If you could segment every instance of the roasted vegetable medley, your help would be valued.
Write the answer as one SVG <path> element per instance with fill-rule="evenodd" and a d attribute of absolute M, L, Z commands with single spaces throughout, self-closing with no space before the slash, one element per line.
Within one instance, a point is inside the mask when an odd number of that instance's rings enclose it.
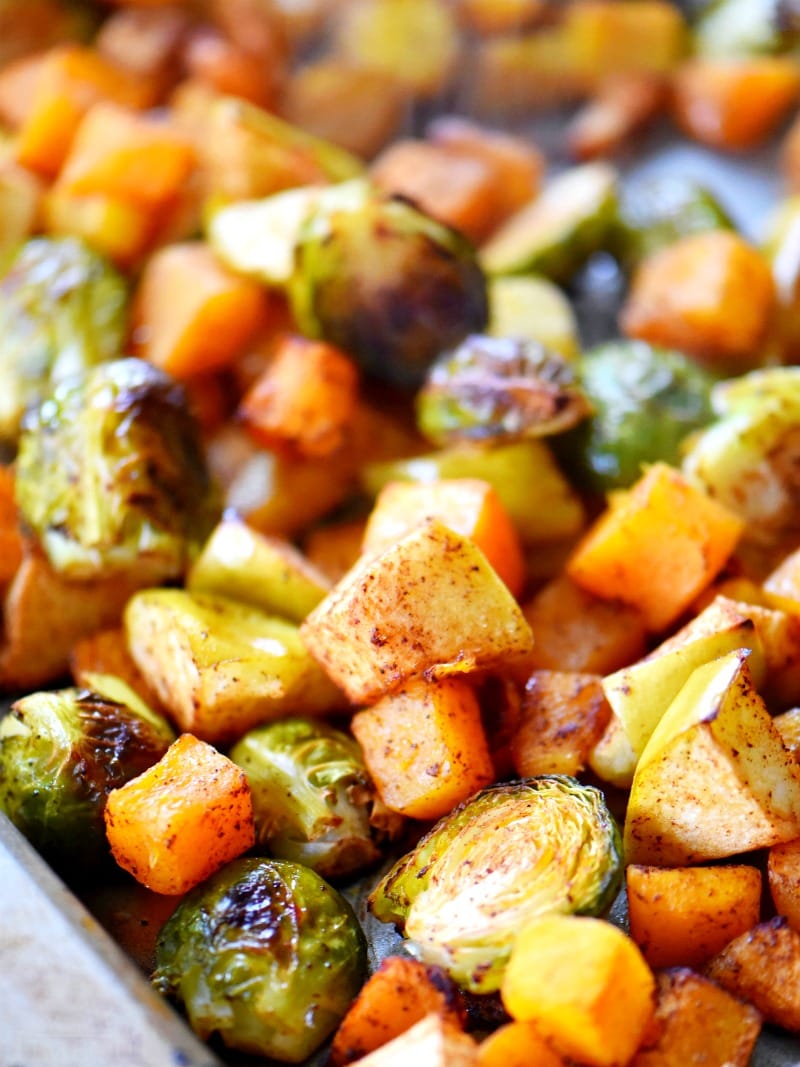
<path fill-rule="evenodd" d="M 0 809 L 116 935 L 158 988 L 223 1058 L 395 1067 L 662 1067 L 759 1063 L 765 1033 L 796 1042 L 800 1024 L 800 7 L 780 0 L 0 0 L 0 694 Z M 121 897 L 143 921 L 135 944 L 103 901 Z M 388 956 L 365 932 L 395 928 Z"/>

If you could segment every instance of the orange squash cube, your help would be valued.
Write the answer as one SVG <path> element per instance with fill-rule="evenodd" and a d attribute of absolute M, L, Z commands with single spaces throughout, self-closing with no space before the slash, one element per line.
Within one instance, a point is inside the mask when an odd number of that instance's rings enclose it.
<path fill-rule="evenodd" d="M 687 480 L 678 470 L 658 462 L 627 492 L 615 498 L 614 504 L 599 517 L 568 561 L 566 571 L 574 581 L 597 596 L 620 600 L 638 609 L 650 631 L 658 632 L 675 622 L 692 601 L 716 577 L 731 554 L 743 530 L 743 522 Z"/>
<path fill-rule="evenodd" d="M 146 106 L 150 102 L 142 97 L 142 85 L 131 74 L 116 67 L 91 48 L 74 45 L 53 48 L 46 56 L 36 76 L 33 96 L 18 132 L 15 155 L 20 163 L 46 178 L 55 178 L 67 156 L 74 136 L 85 114 L 95 102 L 107 100 L 131 107 Z"/>
<path fill-rule="evenodd" d="M 684 237 L 656 252 L 645 260 L 634 275 L 629 296 L 621 315 L 622 330 L 628 336 L 654 344 L 681 349 L 713 367 L 733 373 L 740 373 L 757 365 L 775 306 L 775 286 L 766 258 L 737 234 L 720 229 Z"/>
<path fill-rule="evenodd" d="M 700 57 L 683 64 L 673 78 L 672 109 L 676 122 L 689 137 L 720 150 L 738 151 L 756 148 L 769 137 L 800 95 L 800 71 L 793 57 L 764 55 L 721 59 Z"/>
<path fill-rule="evenodd" d="M 504 977 L 501 992 L 504 1005 L 515 1020 L 531 1022 L 559 1053 L 591 1067 L 625 1067 L 636 1050 L 653 1016 L 655 979 L 635 943 L 618 928 L 603 920 L 574 915 L 552 915 L 532 921 L 518 933 Z"/>
<path fill-rule="evenodd" d="M 491 484 L 478 479 L 444 479 L 432 482 L 391 482 L 380 492 L 367 522 L 362 550 L 367 555 L 381 552 L 427 518 L 437 518 L 458 533 L 470 538 L 483 552 L 490 564 L 515 596 L 519 596 L 525 583 L 526 565 L 519 537 L 512 521 Z"/>
<path fill-rule="evenodd" d="M 195 164 L 195 152 L 188 140 L 162 120 L 140 114 L 114 103 L 100 102 L 91 107 L 78 127 L 58 179 L 58 187 L 77 196 L 105 195 L 150 211 L 163 210 L 177 199 Z"/>
<path fill-rule="evenodd" d="M 435 819 L 451 811 L 454 806 L 493 781 L 494 773 L 477 697 L 469 684 L 458 678 L 432 682 L 417 680 L 355 715 L 352 721 L 352 731 L 362 748 L 367 766 L 383 801 L 391 809 L 418 819 Z"/>
<path fill-rule="evenodd" d="M 359 376 L 354 362 L 343 352 L 325 342 L 309 340 L 298 336 L 286 336 L 276 344 L 272 359 L 242 399 L 237 414 L 255 440 L 264 447 L 283 447 L 304 457 L 321 457 L 331 454 L 343 445 L 356 408 Z"/>
<path fill-rule="evenodd" d="M 631 935 L 652 967 L 701 966 L 730 941 L 756 924 L 760 913 L 762 879 L 758 868 L 743 865 L 665 868 L 629 865 L 626 874 Z"/>
<path fill-rule="evenodd" d="M 256 283 L 233 274 L 219 264 L 208 246 L 202 242 L 186 242 L 165 247 L 150 258 L 143 272 L 135 299 L 133 335 L 135 352 L 177 378 L 181 379 L 230 365 L 248 342 L 265 323 L 268 312 L 268 303 L 264 290 Z"/>
<path fill-rule="evenodd" d="M 147 771 L 109 795 L 105 813 L 107 835 L 115 860 L 138 881 L 154 891 L 167 895 L 183 894 L 228 862 L 248 850 L 255 842 L 251 794 L 243 771 L 213 747 L 189 734 L 182 734 L 170 747 L 162 759 Z"/>

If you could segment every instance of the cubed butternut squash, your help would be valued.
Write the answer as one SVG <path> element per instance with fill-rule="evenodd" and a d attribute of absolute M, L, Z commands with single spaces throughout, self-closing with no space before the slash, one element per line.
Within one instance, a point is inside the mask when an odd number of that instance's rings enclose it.
<path fill-rule="evenodd" d="M 286 336 L 276 344 L 272 359 L 241 400 L 237 414 L 255 440 L 265 447 L 283 447 L 307 457 L 323 457 L 337 450 L 344 442 L 356 407 L 359 377 L 355 364 L 344 352 L 322 341 L 313 341 L 297 336 Z"/>
<path fill-rule="evenodd" d="M 547 1043 L 536 1028 L 534 1024 L 520 1021 L 513 1021 L 501 1026 L 481 1042 L 478 1049 L 478 1067 L 559 1067 L 566 1067 L 567 1061 Z"/>
<path fill-rule="evenodd" d="M 605 729 L 611 714 L 611 709 L 604 695 L 600 677 L 596 675 L 554 671 L 535 671 L 528 680 L 522 701 L 520 719 L 511 742 L 512 758 L 516 772 L 523 777 L 550 774 L 563 774 L 576 776 L 586 768 L 590 754 Z"/>
<path fill-rule="evenodd" d="M 454 806 L 493 781 L 494 771 L 477 698 L 468 682 L 452 678 L 432 682 L 417 680 L 356 714 L 352 719 L 351 728 L 364 753 L 365 761 L 383 802 L 390 809 L 418 819 L 435 819 L 449 813 Z"/>
<path fill-rule="evenodd" d="M 107 835 L 115 860 L 139 881 L 154 891 L 168 895 L 183 894 L 228 862 L 249 849 L 255 842 L 251 795 L 244 772 L 210 745 L 188 734 L 182 734 L 159 761 L 144 773 L 109 795 L 105 811 Z"/>
<path fill-rule="evenodd" d="M 69 152 L 72 140 L 85 114 L 94 103 L 105 99 L 130 107 L 145 106 L 150 102 L 142 97 L 143 88 L 138 79 L 107 61 L 94 49 L 76 45 L 55 47 L 48 53 L 36 78 L 32 100 L 19 129 L 16 144 L 16 157 L 20 163 L 46 178 L 55 178 Z"/>
<path fill-rule="evenodd" d="M 189 141 L 162 119 L 141 115 L 117 104 L 103 101 L 92 106 L 86 113 L 76 131 L 58 178 L 58 187 L 75 196 L 105 195 L 151 212 L 160 212 L 177 200 L 195 165 L 195 152 Z"/>
<path fill-rule="evenodd" d="M 501 992 L 504 1005 L 514 1019 L 533 1023 L 561 1054 L 593 1067 L 622 1067 L 627 1064 L 640 1043 L 654 1012 L 655 979 L 636 944 L 618 928 L 603 920 L 580 916 L 555 915 L 534 920 L 518 933 L 503 980 Z"/>
<path fill-rule="evenodd" d="M 646 960 L 654 968 L 679 966 L 700 967 L 730 941 L 756 924 L 760 914 L 762 878 L 759 869 L 747 865 L 665 868 L 629 865 L 626 871 L 626 882 L 631 936 L 641 949 Z"/>
<path fill-rule="evenodd" d="M 763 55 L 729 58 L 698 57 L 684 64 L 674 75 L 672 87 L 672 114 L 680 128 L 689 136 L 702 143 L 722 151 L 740 151 L 756 148 L 768 138 L 796 102 L 800 93 L 800 71 L 793 57 Z"/>
<path fill-rule="evenodd" d="M 208 246 L 202 242 L 189 242 L 166 246 L 149 259 L 141 278 L 135 298 L 133 330 L 135 352 L 179 379 L 232 364 L 245 345 L 265 324 L 268 310 L 267 298 L 258 283 L 234 275 L 219 264 Z"/>
<path fill-rule="evenodd" d="M 564 573 L 559 573 L 540 589 L 532 599 L 523 603 L 523 612 L 535 636 L 535 643 L 525 662 L 532 670 L 562 670 L 594 674 L 606 674 L 638 659 L 645 652 L 646 632 L 643 616 L 632 606 L 617 600 L 604 599 L 593 594 Z"/>
<path fill-rule="evenodd" d="M 794 840 L 773 846 L 769 851 L 767 865 L 767 877 L 770 894 L 778 915 L 784 916 L 791 927 L 800 933 L 800 837 Z"/>
<path fill-rule="evenodd" d="M 755 1008 L 726 992 L 709 979 L 686 968 L 677 968 L 658 972 L 655 1015 L 646 1037 L 631 1063 L 631 1067 L 700 1067 L 707 1064 L 724 1064 L 730 1067 L 748 1067 L 761 1027 L 761 1016 Z"/>
<path fill-rule="evenodd" d="M 520 540 L 514 525 L 497 494 L 490 484 L 479 479 L 463 478 L 424 482 L 391 482 L 381 490 L 367 522 L 362 549 L 368 556 L 382 551 L 427 518 L 437 518 L 458 533 L 470 538 L 483 552 L 487 559 L 515 596 L 521 593 L 525 580 L 525 562 Z"/>
<path fill-rule="evenodd" d="M 627 492 L 602 514 L 575 550 L 566 567 L 569 577 L 596 596 L 619 600 L 639 610 L 649 630 L 658 632 L 675 622 L 702 589 L 716 577 L 731 554 L 743 530 L 743 522 L 689 482 L 679 471 L 658 462 Z"/>
<path fill-rule="evenodd" d="M 759 365 L 775 305 L 774 282 L 766 259 L 740 236 L 729 231 L 712 230 L 681 238 L 646 258 L 635 273 L 628 298 L 621 315 L 621 328 L 626 335 L 656 344 L 680 349 L 724 372 L 739 373 Z"/>
<path fill-rule="evenodd" d="M 759 924 L 733 940 L 709 962 L 705 972 L 712 980 L 733 995 L 751 1003 L 767 1021 L 792 1032 L 800 1032 L 800 933 L 790 926 L 784 917 L 777 917 Z"/>
<path fill-rule="evenodd" d="M 464 1005 L 457 986 L 441 968 L 408 957 L 390 956 L 385 958 L 365 984 L 335 1033 L 330 1052 L 330 1061 L 333 1067 L 339 1067 L 357 1060 L 402 1034 L 431 1012 L 450 1022 L 457 1028 L 463 1028 L 465 1017 Z"/>

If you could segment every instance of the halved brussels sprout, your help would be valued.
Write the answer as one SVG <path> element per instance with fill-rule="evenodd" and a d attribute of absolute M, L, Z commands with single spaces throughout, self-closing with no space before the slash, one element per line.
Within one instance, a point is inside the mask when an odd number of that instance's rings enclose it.
<path fill-rule="evenodd" d="M 41 399 L 55 382 L 95 364 L 119 356 L 126 327 L 127 288 L 123 279 L 104 259 L 78 239 L 40 237 L 28 241 L 17 251 L 0 282 L 0 440 L 14 441 L 24 410 Z"/>
<path fill-rule="evenodd" d="M 145 771 L 163 756 L 175 736 L 168 722 L 148 708 L 145 716 L 133 707 L 85 689 L 71 688 L 59 691 L 34 693 L 18 700 L 0 724 L 0 809 L 58 869 L 75 876 L 101 862 L 108 854 L 103 813 L 108 794 Z"/>
<path fill-rule="evenodd" d="M 425 384 L 417 395 L 417 418 L 420 431 L 434 443 L 441 445 L 472 440 L 493 441 L 545 436 L 561 432 L 574 426 L 589 414 L 590 408 L 569 362 L 533 340 L 472 335 L 454 350 L 440 357 L 429 370 Z"/>
<path fill-rule="evenodd" d="M 187 895 L 162 929 L 157 945 L 157 964 L 153 980 L 159 991 L 174 997 L 184 1006 L 193 1029 L 204 1039 L 217 1033 L 227 1047 L 292 1063 L 301 1062 L 314 1052 L 337 1026 L 366 977 L 365 937 L 348 903 L 314 871 L 289 861 L 246 858 L 236 860 Z"/>
<path fill-rule="evenodd" d="M 486 282 L 472 247 L 462 235 L 424 215 L 409 202 L 373 192 L 358 203 L 335 206 L 318 205 L 305 222 L 296 247 L 294 273 L 289 283 L 289 295 L 298 326 L 307 336 L 323 338 L 350 353 L 369 375 L 399 385 L 417 385 L 429 365 L 438 354 L 485 327 L 489 315 Z"/>
<path fill-rule="evenodd" d="M 382 880 L 370 897 L 370 907 L 378 920 L 397 923 L 411 942 L 410 948 L 426 962 L 442 966 L 468 991 L 484 993 L 498 989 L 518 930 L 534 917 L 553 913 L 599 915 L 609 907 L 619 889 L 622 873 L 620 833 L 600 791 L 567 776 L 553 775 L 498 784 L 474 796 L 438 822 Z"/>
<path fill-rule="evenodd" d="M 629 486 L 640 476 L 643 463 L 660 460 L 674 464 L 680 461 L 682 444 L 690 433 L 712 421 L 711 394 L 714 379 L 694 362 L 680 352 L 651 346 L 640 341 L 613 341 L 586 352 L 579 361 L 578 370 L 584 391 L 594 414 L 574 430 L 556 442 L 557 452 L 577 483 L 601 493 Z"/>
<path fill-rule="evenodd" d="M 281 720 L 250 731 L 230 750 L 230 758 L 244 769 L 252 793 L 257 839 L 276 856 L 307 865 L 327 879 L 346 877 L 376 862 L 381 854 L 377 844 L 382 836 L 395 836 L 403 826 L 403 818 L 385 808 L 378 799 L 357 743 L 341 731 L 318 721 L 298 717 Z"/>
<path fill-rule="evenodd" d="M 40 541 L 54 569 L 73 579 L 121 574 L 154 584 L 181 575 L 194 552 L 199 549 L 215 521 L 214 496 L 196 425 L 189 412 L 182 387 L 149 363 L 136 359 L 121 359 L 99 365 L 60 382 L 46 401 L 26 414 L 20 439 L 16 470 L 16 498 L 23 519 Z"/>

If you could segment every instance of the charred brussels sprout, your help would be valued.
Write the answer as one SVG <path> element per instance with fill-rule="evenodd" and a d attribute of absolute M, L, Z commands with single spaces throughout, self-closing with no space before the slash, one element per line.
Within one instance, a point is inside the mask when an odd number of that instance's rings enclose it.
<path fill-rule="evenodd" d="M 130 706 L 85 689 L 71 688 L 60 691 L 35 693 L 18 700 L 0 724 L 0 809 L 57 868 L 71 875 L 96 866 L 108 853 L 103 814 L 107 795 L 160 760 L 175 736 L 168 722 L 133 699 Z"/>
<path fill-rule="evenodd" d="M 402 819 L 384 808 L 378 801 L 358 744 L 341 731 L 312 719 L 288 718 L 250 731 L 232 749 L 229 756 L 245 771 L 252 793 L 258 840 L 276 856 L 305 864 L 326 878 L 343 878 L 372 864 L 380 858 L 378 842 L 382 836 L 392 836 L 401 829 Z"/>
<path fill-rule="evenodd" d="M 314 1052 L 337 1026 L 365 978 L 366 950 L 362 931 L 348 903 L 314 871 L 292 862 L 249 858 L 235 861 L 190 893 L 163 927 L 159 938 L 154 983 L 161 992 L 175 997 L 185 1008 L 193 1029 L 204 1039 L 217 1033 L 227 1047 L 292 1063 L 301 1062 Z"/>
<path fill-rule="evenodd" d="M 215 523 L 212 490 L 196 426 L 188 410 L 183 389 L 157 368 L 139 359 L 124 359 L 102 364 L 58 384 L 49 399 L 27 413 L 20 438 L 16 479 L 17 502 L 24 520 L 39 539 L 54 569 L 72 578 L 96 577 L 120 574 L 154 584 L 180 575 Z"/>
<path fill-rule="evenodd" d="M 76 372 L 119 355 L 126 326 L 127 287 L 121 276 L 100 256 L 75 238 L 41 238 L 28 241 L 17 252 L 0 282 L 0 440 L 14 441 L 25 408 L 41 399 L 53 384 Z"/>
<path fill-rule="evenodd" d="M 528 437 L 539 437 L 561 432 L 574 426 L 589 414 L 590 408 L 577 383 L 573 367 L 564 359 L 532 340 L 472 335 L 453 351 L 439 358 L 429 371 L 425 384 L 417 396 L 417 417 L 420 431 L 435 444 L 443 445 L 464 441 L 505 441 Z"/>
<path fill-rule="evenodd" d="M 300 329 L 309 336 L 323 338 L 348 352 L 371 376 L 399 385 L 417 385 L 437 354 L 485 327 L 489 315 L 485 278 L 471 246 L 461 235 L 426 216 L 405 200 L 387 198 L 373 192 L 359 202 L 339 207 L 321 206 L 310 214 L 301 230 L 295 252 L 295 269 L 289 284 L 290 301 Z"/>
<path fill-rule="evenodd" d="M 484 993 L 498 989 L 517 931 L 534 917 L 557 913 L 601 915 L 610 905 L 619 888 L 622 875 L 620 834 L 600 792 L 569 777 L 552 775 L 496 785 L 474 796 L 438 822 L 408 855 L 400 860 L 377 886 L 369 901 L 376 918 L 399 925 L 421 959 L 444 967 L 460 985 L 473 992 Z"/>
<path fill-rule="evenodd" d="M 679 352 L 654 347 L 639 341 L 615 341 L 600 346 L 584 354 L 578 366 L 583 388 L 594 414 L 578 427 L 557 442 L 557 452 L 577 482 L 597 492 L 630 486 L 640 475 L 642 463 L 660 460 L 670 463 L 680 462 L 682 443 L 689 433 L 708 424 L 713 417 L 710 398 L 714 380 L 694 362 Z"/>

